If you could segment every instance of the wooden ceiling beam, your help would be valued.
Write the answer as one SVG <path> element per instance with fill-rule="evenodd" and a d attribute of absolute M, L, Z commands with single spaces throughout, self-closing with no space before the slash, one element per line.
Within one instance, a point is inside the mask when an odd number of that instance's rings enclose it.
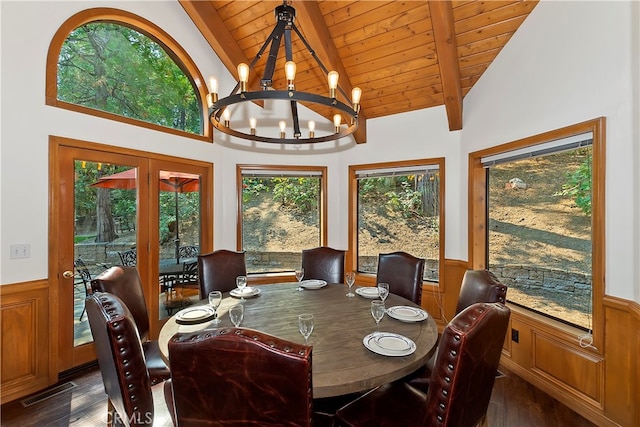
<path fill-rule="evenodd" d="M 462 120 L 463 98 L 460 80 L 460 71 L 458 61 L 456 36 L 455 32 L 452 5 L 450 0 L 438 0 L 436 1 L 429 1 L 430 12 L 438 61 L 442 83 L 445 107 L 446 109 L 450 131 L 458 130 L 462 130 Z"/>
<path fill-rule="evenodd" d="M 186 0 L 179 0 L 179 2 L 199 30 L 210 45 L 223 64 L 235 79 L 237 76 L 237 65 L 241 63 L 250 63 L 231 33 L 229 32 L 220 16 L 212 3 L 208 1 Z M 253 88 L 259 88 L 259 78 L 253 73 L 250 77 L 249 86 Z"/>
<path fill-rule="evenodd" d="M 324 18 L 316 1 L 295 1 L 293 6 L 296 10 L 296 17 L 297 25 L 322 62 L 327 67 L 338 72 L 340 81 L 339 85 L 346 91 L 349 97 L 353 87 L 329 31 L 325 23 Z M 359 144 L 366 142 L 366 115 L 362 108 L 358 115 L 358 128 L 354 134 L 355 142 Z M 363 97 L 368 96 L 364 92 Z"/>

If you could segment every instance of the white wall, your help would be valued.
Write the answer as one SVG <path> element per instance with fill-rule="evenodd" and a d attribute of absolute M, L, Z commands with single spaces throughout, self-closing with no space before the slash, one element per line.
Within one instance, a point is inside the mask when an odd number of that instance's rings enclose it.
<path fill-rule="evenodd" d="M 47 51 L 52 37 L 63 22 L 78 11 L 95 7 L 111 7 L 130 11 L 162 27 L 189 53 L 206 79 L 210 75 L 222 76 L 222 87 L 229 84 L 230 77 L 177 1 L 118 1 L 44 1 L 40 2 L 0 1 L 1 37 L 1 115 L 2 121 L 0 155 L 0 283 L 5 284 L 47 278 L 48 212 L 48 136 L 53 135 L 214 162 L 214 247 L 219 248 L 234 248 L 236 243 L 235 231 L 236 215 L 235 164 L 269 164 L 327 165 L 329 180 L 329 246 L 347 248 L 347 193 L 346 178 L 349 164 L 445 156 L 447 160 L 447 220 L 456 225 L 461 221 L 456 203 L 463 193 L 460 168 L 456 166 L 460 148 L 460 132 L 448 132 L 444 108 L 437 108 L 376 120 L 368 120 L 368 143 L 358 146 L 340 141 L 337 148 L 328 143 L 310 149 L 256 152 L 225 147 L 239 142 L 216 137 L 217 143 L 210 144 L 46 106 L 44 101 L 45 71 Z M 455 228 L 447 232 L 447 256 L 458 258 L 466 257 L 460 246 L 465 240 L 465 230 Z M 12 260 L 8 257 L 10 244 L 31 244 L 31 258 Z"/>
<path fill-rule="evenodd" d="M 606 186 L 606 293 L 640 302 L 638 263 L 640 256 L 638 241 L 640 224 L 638 167 L 640 163 L 638 144 L 638 94 L 640 43 L 638 39 L 639 14 L 637 2 L 542 1 L 536 7 L 484 75 L 465 98 L 461 163 L 466 165 L 467 153 L 602 116 L 607 119 Z M 459 227 L 465 227 L 467 222 L 466 209 L 467 201 L 463 197 L 460 206 L 463 213 Z"/>

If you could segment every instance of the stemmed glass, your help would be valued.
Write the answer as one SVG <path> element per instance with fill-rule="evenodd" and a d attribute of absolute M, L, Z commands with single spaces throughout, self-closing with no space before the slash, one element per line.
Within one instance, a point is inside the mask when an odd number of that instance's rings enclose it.
<path fill-rule="evenodd" d="M 244 305 L 240 304 L 237 304 L 230 307 L 229 312 L 229 316 L 231 321 L 234 325 L 235 327 L 239 327 L 239 326 L 243 320 L 244 314 Z"/>
<path fill-rule="evenodd" d="M 247 277 L 245 276 L 237 276 L 236 279 L 236 284 L 238 289 L 239 289 L 241 297 L 241 302 L 245 302 L 244 295 L 244 290 L 246 286 L 247 282 Z"/>
<path fill-rule="evenodd" d="M 381 299 L 383 303 L 384 303 L 389 294 L 389 284 L 387 283 L 378 283 L 378 292 Z"/>
<path fill-rule="evenodd" d="M 346 295 L 348 297 L 354 297 L 355 295 L 352 291 L 352 287 L 354 283 L 355 279 L 355 273 L 353 272 L 348 272 L 345 274 L 346 284 L 348 285 L 349 291 Z"/>
<path fill-rule="evenodd" d="M 297 289 L 298 291 L 302 291 L 305 289 L 299 284 L 301 283 L 304 276 L 304 269 L 302 268 L 295 270 L 295 276 L 298 282 L 298 286 Z"/>
<path fill-rule="evenodd" d="M 372 301 L 371 302 L 371 313 L 376 323 L 376 331 L 379 331 L 379 323 L 382 319 L 384 316 L 385 312 L 385 308 L 384 301 L 378 300 L 374 300 Z"/>
<path fill-rule="evenodd" d="M 219 319 L 217 314 L 217 310 L 221 303 L 222 299 L 222 292 L 220 291 L 211 291 L 208 295 L 209 305 L 213 308 L 214 312 L 214 319 L 212 323 L 216 324 L 220 323 L 220 319 Z"/>
<path fill-rule="evenodd" d="M 305 340 L 305 344 L 308 344 L 308 337 L 312 334 L 314 327 L 314 315 L 307 313 L 305 313 L 298 316 L 299 331 L 303 336 Z"/>

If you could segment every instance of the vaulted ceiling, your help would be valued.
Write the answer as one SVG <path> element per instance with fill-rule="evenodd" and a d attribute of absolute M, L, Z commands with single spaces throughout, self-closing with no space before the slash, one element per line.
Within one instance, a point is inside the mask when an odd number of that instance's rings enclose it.
<path fill-rule="evenodd" d="M 295 24 L 328 70 L 337 70 L 340 75 L 340 86 L 350 95 L 352 87 L 359 86 L 363 91 L 358 130 L 354 136 L 358 143 L 366 142 L 366 120 L 445 104 L 450 130 L 462 130 L 462 111 L 463 99 L 539 1 L 472 1 L 464 0 L 410 1 L 288 0 L 288 4 L 296 9 Z M 242 62 L 249 63 L 256 55 L 275 26 L 274 10 L 283 1 L 228 1 L 178 0 L 232 75 L 237 76 L 236 66 Z M 326 78 L 299 38 L 293 36 L 293 58 L 297 65 L 296 89 L 326 95 L 327 91 Z M 256 65 L 250 85 L 257 89 L 264 65 L 262 60 Z M 284 73 L 275 72 L 273 87 L 285 88 Z M 283 70 L 284 58 L 278 58 L 276 69 Z M 317 112 L 327 117 L 320 107 Z"/>

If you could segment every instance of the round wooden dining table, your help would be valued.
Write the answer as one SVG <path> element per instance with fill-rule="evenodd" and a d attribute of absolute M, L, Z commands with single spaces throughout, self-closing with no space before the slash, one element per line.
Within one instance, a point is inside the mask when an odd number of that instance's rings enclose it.
<path fill-rule="evenodd" d="M 370 311 L 371 299 L 360 296 L 346 297 L 347 287 L 343 284 L 329 284 L 319 289 L 297 291 L 297 283 L 281 283 L 257 286 L 261 294 L 244 300 L 244 319 L 240 327 L 258 330 L 287 340 L 303 343 L 304 339 L 298 330 L 298 315 L 304 313 L 314 314 L 314 328 L 308 342 L 312 347 L 312 377 L 314 398 L 330 397 L 365 391 L 408 375 L 424 364 L 435 350 L 438 337 L 437 327 L 431 316 L 420 322 L 403 322 L 385 315 L 379 325 L 379 331 L 396 333 L 413 340 L 416 345 L 416 351 L 407 356 L 386 356 L 367 350 L 362 340 L 369 334 L 376 331 L 376 325 Z M 191 332 L 214 328 L 233 327 L 227 312 L 232 305 L 241 303 L 239 299 L 225 294 L 218 312 L 221 321 L 216 325 L 209 322 L 193 325 L 181 325 L 175 322 L 178 313 L 170 318 L 161 329 L 159 337 L 160 350 L 166 362 L 170 365 L 168 354 L 168 342 L 177 332 Z M 417 307 L 413 302 L 391 293 L 386 300 L 386 308 L 399 305 Z M 197 304 L 209 304 L 203 300 Z"/>

